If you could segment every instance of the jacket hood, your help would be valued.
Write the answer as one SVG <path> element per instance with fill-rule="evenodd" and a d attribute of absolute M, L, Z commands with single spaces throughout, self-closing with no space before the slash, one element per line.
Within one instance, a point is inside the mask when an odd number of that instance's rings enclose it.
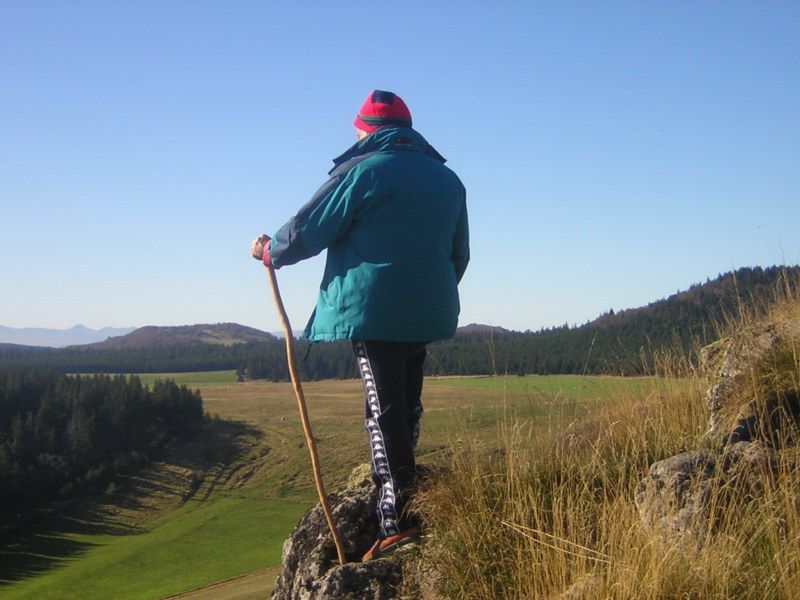
<path fill-rule="evenodd" d="M 339 156 L 333 159 L 334 166 L 329 172 L 330 176 L 340 165 L 353 158 L 372 152 L 378 152 L 394 148 L 415 149 L 444 164 L 447 160 L 431 145 L 427 141 L 422 135 L 412 128 L 393 125 L 388 125 L 378 129 L 374 132 L 356 143 Z"/>

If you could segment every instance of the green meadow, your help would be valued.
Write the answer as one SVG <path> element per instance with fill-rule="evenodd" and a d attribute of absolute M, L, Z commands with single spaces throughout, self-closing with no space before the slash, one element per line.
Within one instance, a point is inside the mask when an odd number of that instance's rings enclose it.
<path fill-rule="evenodd" d="M 218 385 L 223 385 L 236 383 L 236 370 L 226 370 L 224 371 L 190 372 L 186 373 L 147 373 L 137 374 L 143 384 L 147 384 L 151 385 L 157 380 L 172 379 L 179 385 L 186 385 L 193 389 L 203 386 Z"/>
<path fill-rule="evenodd" d="M 275 500 L 220 496 L 198 505 L 185 506 L 164 515 L 164 522 L 142 532 L 124 534 L 96 532 L 76 526 L 48 536 L 42 531 L 25 537 L 22 545 L 3 550 L 4 564 L 24 552 L 52 559 L 50 566 L 39 573 L 0 587 L 0 595 L 5 598 L 55 599 L 110 598 L 161 598 L 236 575 L 279 563 L 281 556 L 281 541 L 307 508 L 306 504 Z M 59 546 L 74 548 L 69 557 L 52 556 Z M 59 539 L 56 546 L 52 541 L 55 534 Z"/>
<path fill-rule="evenodd" d="M 41 512 L 17 531 L 8 534 L 0 552 L 0 596 L 4 598 L 161 598 L 275 566 L 280 562 L 282 543 L 304 511 L 314 503 L 314 490 L 294 396 L 289 383 L 254 382 L 236 383 L 234 371 L 146 375 L 146 383 L 165 377 L 201 390 L 208 419 L 192 437 L 170 443 L 151 465 L 114 479 L 113 486 L 95 490 Z M 615 395 L 646 397 L 657 392 L 663 381 L 651 378 L 555 376 L 433 378 L 426 380 L 423 398 L 425 413 L 419 449 L 420 462 L 443 462 L 452 446 L 466 436 L 487 453 L 499 447 L 498 431 L 510 413 L 542 431 L 568 427 L 614 402 Z M 363 403 L 361 384 L 356 380 L 309 382 L 304 387 L 328 489 L 341 485 L 351 470 L 368 459 L 362 431 Z M 275 574 L 271 570 L 258 594 L 266 592 Z"/>
<path fill-rule="evenodd" d="M 560 397 L 576 399 L 602 399 L 611 397 L 621 392 L 649 394 L 665 382 L 653 377 L 629 377 L 562 375 L 551 376 L 541 375 L 527 375 L 523 376 L 503 375 L 499 376 L 447 377 L 431 378 L 425 381 L 427 386 L 488 391 L 503 391 L 513 394 L 531 394 L 550 397 Z"/>

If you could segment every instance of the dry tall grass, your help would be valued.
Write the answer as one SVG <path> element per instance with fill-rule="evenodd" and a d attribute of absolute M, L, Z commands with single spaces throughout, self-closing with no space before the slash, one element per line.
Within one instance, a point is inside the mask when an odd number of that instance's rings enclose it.
<path fill-rule="evenodd" d="M 644 398 L 632 395 L 612 399 L 605 410 L 584 422 L 574 422 L 566 432 L 554 426 L 548 435 L 515 418 L 501 419 L 497 428 L 503 451 L 489 456 L 479 442 L 464 442 L 452 449 L 453 476 L 442 479 L 425 492 L 419 503 L 427 525 L 427 535 L 418 560 L 430 576 L 419 595 L 434 587 L 445 598 L 464 599 L 519 598 L 558 598 L 575 583 L 572 598 L 787 598 L 800 598 L 800 474 L 798 449 L 788 446 L 780 454 L 777 476 L 763 476 L 761 494 L 727 489 L 711 507 L 705 532 L 697 534 L 701 542 L 693 546 L 656 539 L 642 526 L 634 500 L 634 490 L 653 462 L 712 443 L 705 435 L 709 416 L 703 398 L 708 383 L 690 361 L 656 358 L 664 382 L 660 389 Z M 765 310 L 740 315 L 724 326 L 730 330 L 752 322 L 756 314 L 775 318 L 800 318 L 800 300 L 795 287 L 787 284 L 777 301 Z M 800 387 L 800 349 L 787 347 L 780 369 L 779 385 Z M 466 430 L 460 440 L 471 440 Z"/>

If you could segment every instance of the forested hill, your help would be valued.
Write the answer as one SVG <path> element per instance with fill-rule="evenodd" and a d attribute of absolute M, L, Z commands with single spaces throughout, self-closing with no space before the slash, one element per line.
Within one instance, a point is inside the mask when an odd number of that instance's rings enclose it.
<path fill-rule="evenodd" d="M 273 341 L 277 338 L 269 333 L 254 328 L 232 323 L 220 323 L 218 324 L 203 324 L 180 326 L 147 326 L 139 328 L 125 335 L 111 338 L 91 345 L 97 349 L 150 348 L 156 348 L 170 346 L 190 346 L 207 344 L 229 346 L 236 344 Z"/>
<path fill-rule="evenodd" d="M 14 515 L 52 497 L 58 493 L 68 494 L 83 486 L 102 482 L 110 475 L 143 461 L 153 449 L 184 432 L 203 418 L 202 396 L 171 381 L 156 381 L 152 388 L 143 386 L 138 377 L 112 377 L 101 375 L 75 377 L 46 370 L 16 369 L 0 370 L 0 529 L 14 521 Z"/>
<path fill-rule="evenodd" d="M 773 299 L 779 286 L 800 280 L 800 267 L 741 268 L 644 306 L 617 312 L 610 311 L 587 323 L 575 327 L 563 326 L 532 332 L 510 332 L 504 335 L 472 335 L 442 343 L 440 372 L 478 371 L 478 363 L 489 366 L 487 373 L 639 373 L 647 371 L 647 358 L 652 357 L 655 351 L 666 349 L 675 354 L 688 354 L 693 347 L 713 342 L 718 336 L 718 325 L 741 310 L 758 309 Z"/>
<path fill-rule="evenodd" d="M 776 285 L 785 280 L 794 281 L 800 273 L 800 267 L 770 267 L 765 269 L 759 268 L 744 268 L 718 276 L 715 280 L 707 279 L 706 283 L 693 285 L 687 290 L 678 292 L 666 298 L 651 303 L 643 307 L 623 310 L 616 313 L 613 310 L 582 326 L 587 328 L 602 327 L 617 327 L 636 322 L 643 328 L 659 327 L 671 330 L 684 329 L 688 323 L 695 327 L 705 324 L 710 320 L 718 321 L 725 315 L 735 315 L 741 306 L 753 306 L 768 300 L 774 296 Z"/>
<path fill-rule="evenodd" d="M 536 331 L 516 332 L 493 327 L 471 325 L 451 340 L 430 344 L 426 368 L 429 374 L 452 375 L 473 375 L 499 373 L 643 373 L 648 369 L 643 358 L 664 347 L 676 353 L 687 353 L 696 341 L 702 344 L 716 339 L 716 325 L 743 306 L 758 306 L 770 299 L 783 280 L 796 281 L 800 278 L 800 267 L 741 268 L 643 307 L 604 314 L 580 326 L 563 326 Z M 74 373 L 168 372 L 237 369 L 243 378 L 287 379 L 283 341 L 274 339 L 265 342 L 232 344 L 192 342 L 114 347 L 107 342 L 84 347 L 57 349 L 0 347 L 0 366 L 47 366 Z M 297 345 L 303 379 L 347 378 L 357 376 L 350 346 L 347 342 L 312 344 L 302 342 Z M 136 331 L 121 339 L 136 335 Z"/>

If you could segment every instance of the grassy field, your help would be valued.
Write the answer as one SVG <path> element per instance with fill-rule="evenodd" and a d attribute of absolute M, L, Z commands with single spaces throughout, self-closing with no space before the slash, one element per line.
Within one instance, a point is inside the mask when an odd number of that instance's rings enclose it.
<path fill-rule="evenodd" d="M 227 370 L 225 371 L 190 372 L 188 373 L 149 373 L 137 374 L 143 383 L 151 385 L 157 380 L 171 379 L 180 385 L 186 385 L 193 389 L 206 386 L 236 384 L 236 370 Z"/>
<path fill-rule="evenodd" d="M 58 532 L 60 545 L 81 549 L 70 557 L 55 560 L 50 568 L 33 577 L 0 589 L 3 598 L 56 598 L 73 599 L 118 597 L 136 599 L 159 598 L 227 578 L 234 574 L 250 572 L 280 562 L 280 545 L 273 542 L 284 538 L 306 509 L 308 505 L 276 500 L 255 501 L 246 497 L 220 497 L 198 505 L 190 505 L 170 512 L 168 521 L 147 531 L 126 534 L 83 532 L 81 526 Z M 35 552 L 48 550 L 38 536 L 25 550 Z M 4 561 L 14 555 L 5 553 Z"/>
<path fill-rule="evenodd" d="M 605 376 L 593 376 L 565 375 L 551 376 L 535 375 L 517 376 L 505 375 L 507 376 L 446 377 L 432 378 L 428 379 L 426 385 L 436 387 L 462 388 L 483 391 L 504 391 L 515 395 L 524 394 L 553 398 L 588 399 L 602 400 L 616 397 L 622 392 L 630 394 L 646 395 L 655 390 L 662 389 L 665 384 L 663 380 L 651 377 L 630 377 L 626 378 Z"/>
<path fill-rule="evenodd" d="M 241 576 L 224 580 L 211 585 L 187 592 L 170 598 L 179 598 L 183 600 L 218 600 L 223 598 L 227 600 L 263 600 L 268 592 L 272 587 L 281 570 L 279 565 L 277 565 Z"/>
<path fill-rule="evenodd" d="M 99 492 L 57 508 L 52 514 L 42 516 L 0 549 L 0 596 L 7 598 L 159 598 L 273 566 L 279 562 L 282 542 L 314 497 L 308 462 L 291 385 L 266 382 L 235 383 L 234 371 L 223 372 L 147 375 L 146 381 L 167 377 L 201 390 L 209 420 L 193 438 L 171 445 L 154 465 L 116 481 L 120 491 L 111 496 Z M 425 412 L 419 450 L 421 462 L 444 462 L 452 445 L 467 436 L 479 451 L 488 453 L 501 446 L 498 430 L 510 415 L 543 432 L 570 428 L 597 410 L 612 404 L 617 394 L 649 396 L 658 392 L 659 380 L 563 376 L 429 379 L 423 397 Z M 304 385 L 327 484 L 332 489 L 344 482 L 351 469 L 368 459 L 362 428 L 363 400 L 360 381 L 316 381 Z M 261 579 L 243 578 L 233 583 L 255 587 Z"/>

